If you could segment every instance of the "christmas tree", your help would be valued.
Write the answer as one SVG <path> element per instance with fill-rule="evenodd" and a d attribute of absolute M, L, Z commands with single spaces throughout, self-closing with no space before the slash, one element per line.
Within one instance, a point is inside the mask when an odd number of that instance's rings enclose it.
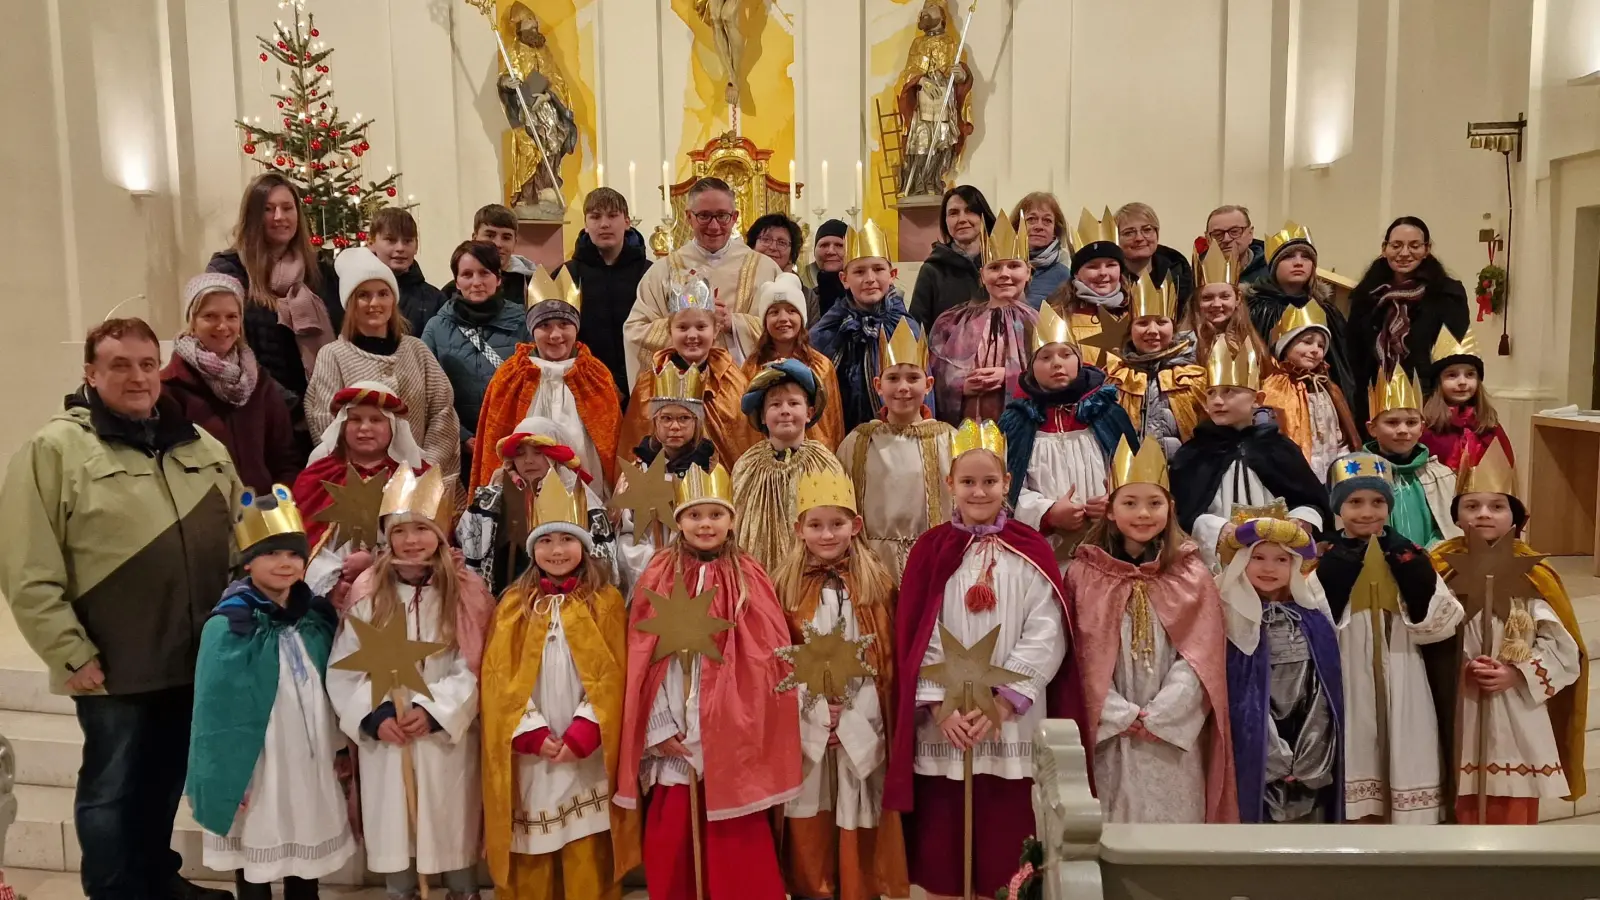
<path fill-rule="evenodd" d="M 360 158 L 370 149 L 366 133 L 373 122 L 356 114 L 354 122 L 343 119 L 334 98 L 328 60 L 333 53 L 321 40 L 312 15 L 305 11 L 306 0 L 285 0 L 278 5 L 292 13 L 288 21 L 278 20 L 272 38 L 258 36 L 261 64 L 276 60 L 279 92 L 272 94 L 283 129 L 262 128 L 260 117 L 236 122 L 243 134 L 243 150 L 265 169 L 280 173 L 297 186 L 303 200 L 312 243 L 326 254 L 366 241 L 365 224 L 398 193 L 398 173 L 391 172 L 384 180 L 362 183 Z"/>

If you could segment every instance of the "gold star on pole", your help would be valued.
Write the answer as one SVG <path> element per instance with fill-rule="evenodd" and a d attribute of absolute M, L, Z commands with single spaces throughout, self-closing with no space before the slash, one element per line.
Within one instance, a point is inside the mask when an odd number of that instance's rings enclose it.
<path fill-rule="evenodd" d="M 360 645 L 356 651 L 338 661 L 329 664 L 330 668 L 367 673 L 371 682 L 372 707 L 377 708 L 399 687 L 409 688 L 414 694 L 431 699 L 431 693 L 421 674 L 420 665 L 427 657 L 447 647 L 442 643 L 408 640 L 405 615 L 397 610 L 381 627 L 353 616 L 348 617 L 345 624 L 355 629 Z"/>
<path fill-rule="evenodd" d="M 843 701 L 848 705 L 851 698 L 846 689 L 850 680 L 857 677 L 876 677 L 878 672 L 866 659 L 867 648 L 875 641 L 875 635 L 868 635 L 855 641 L 843 637 L 844 623 L 841 619 L 830 632 L 823 633 L 808 622 L 803 625 L 804 643 L 776 649 L 776 654 L 791 664 L 794 668 L 776 688 L 780 693 L 804 685 L 808 692 L 805 708 L 809 710 L 822 696 L 833 702 Z"/>
<path fill-rule="evenodd" d="M 1100 328 L 1099 332 L 1083 339 L 1079 343 L 1084 346 L 1092 347 L 1115 356 L 1121 356 L 1131 333 L 1132 319 L 1131 315 L 1115 316 L 1101 309 L 1095 313 L 1095 319 Z"/>
<path fill-rule="evenodd" d="M 368 479 L 362 478 L 353 464 L 348 464 L 346 471 L 346 479 L 343 485 L 327 481 L 322 482 L 332 501 L 329 506 L 313 515 L 312 520 L 330 525 L 338 534 L 339 546 L 348 541 L 358 547 L 376 547 L 378 542 L 378 522 L 386 479 L 380 474 Z"/>
<path fill-rule="evenodd" d="M 1363 559 L 1363 564 L 1350 595 L 1351 612 L 1373 611 L 1399 613 L 1399 589 L 1376 536 L 1372 536 L 1369 540 Z M 1374 634 L 1379 635 L 1383 634 L 1382 628 L 1376 628 Z"/>
<path fill-rule="evenodd" d="M 734 622 L 709 615 L 709 607 L 717 595 L 714 587 L 692 596 L 688 593 L 681 570 L 676 575 L 670 595 L 664 596 L 648 588 L 644 589 L 654 611 L 654 615 L 637 623 L 636 628 L 640 631 L 657 635 L 658 639 L 652 655 L 652 663 L 681 652 L 687 656 L 698 654 L 721 664 L 723 658 L 713 636 L 734 628 Z"/>
<path fill-rule="evenodd" d="M 1026 680 L 1025 676 L 994 665 L 990 662 L 1001 629 L 997 626 L 969 647 L 961 644 L 940 621 L 939 625 L 943 662 L 923 666 L 919 674 L 921 678 L 941 685 L 946 693 L 943 702 L 935 715 L 935 721 L 941 721 L 953 712 L 967 712 L 974 706 L 994 723 L 1000 722 L 993 698 L 993 688 Z M 971 690 L 971 708 L 965 698 L 969 686 Z"/>
<path fill-rule="evenodd" d="M 621 509 L 633 512 L 635 533 L 642 533 L 653 521 L 671 530 L 676 530 L 676 521 L 673 515 L 676 494 L 674 486 L 666 471 L 666 454 L 661 452 L 644 472 L 635 471 L 630 465 L 626 486 L 612 498 L 611 505 L 613 509 Z M 627 462 L 619 459 L 619 463 L 626 466 Z"/>
<path fill-rule="evenodd" d="M 1492 544 L 1475 531 L 1467 531 L 1465 552 L 1445 554 L 1443 558 L 1453 570 L 1448 582 L 1451 589 L 1463 603 L 1467 620 L 1482 610 L 1485 597 L 1489 594 L 1487 579 L 1492 577 L 1495 585 L 1492 614 L 1503 620 L 1510 614 L 1510 599 L 1525 590 L 1534 590 L 1530 577 L 1531 570 L 1546 559 L 1546 555 L 1518 555 L 1515 551 L 1515 538 L 1509 534 Z"/>

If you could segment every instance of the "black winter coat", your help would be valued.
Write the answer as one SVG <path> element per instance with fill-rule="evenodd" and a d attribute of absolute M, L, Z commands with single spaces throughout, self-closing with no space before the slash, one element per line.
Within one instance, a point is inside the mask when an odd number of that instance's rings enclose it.
<path fill-rule="evenodd" d="M 1416 374 L 1425 396 L 1433 387 L 1429 369 L 1432 347 L 1443 327 L 1458 339 L 1466 335 L 1470 324 L 1470 312 L 1466 291 L 1460 281 L 1446 277 L 1429 284 L 1426 294 L 1411 307 L 1410 327 L 1406 342 L 1406 368 Z M 1364 281 L 1351 293 L 1346 350 L 1353 378 L 1360 387 L 1347 397 L 1355 421 L 1363 426 L 1369 417 L 1366 387 L 1378 377 L 1377 345 L 1379 336 L 1386 326 L 1387 316 L 1379 310 Z"/>
<path fill-rule="evenodd" d="M 301 417 L 301 408 L 308 380 L 293 330 L 279 323 L 276 309 L 247 301 L 244 305 L 243 332 L 261 367 L 291 395 L 290 406 L 297 420 Z M 344 311 L 339 301 L 339 281 L 331 262 L 319 260 L 321 284 L 314 290 L 327 308 L 333 331 L 331 337 L 336 337 L 342 326 Z M 207 271 L 229 275 L 239 280 L 248 295 L 250 288 L 249 278 L 237 251 L 230 249 L 214 253 L 207 266 Z"/>
<path fill-rule="evenodd" d="M 443 306 L 445 299 L 443 292 L 426 281 L 418 263 L 414 262 L 410 268 L 396 277 L 400 293 L 398 300 L 399 310 L 406 320 L 410 336 L 419 337 L 427 323 Z"/>
<path fill-rule="evenodd" d="M 645 243 L 640 231 L 629 228 L 619 255 L 613 263 L 607 265 L 586 232 L 579 234 L 572 258 L 562 265 L 577 286 L 582 289 L 583 303 L 578 339 L 609 368 L 626 405 L 632 388 L 628 381 L 622 326 L 634 305 L 638 285 L 652 264 L 645 251 Z"/>
<path fill-rule="evenodd" d="M 908 311 L 927 331 L 944 311 L 984 295 L 978 266 L 967 256 L 947 243 L 934 243 L 929 257 L 922 264 L 913 290 Z"/>

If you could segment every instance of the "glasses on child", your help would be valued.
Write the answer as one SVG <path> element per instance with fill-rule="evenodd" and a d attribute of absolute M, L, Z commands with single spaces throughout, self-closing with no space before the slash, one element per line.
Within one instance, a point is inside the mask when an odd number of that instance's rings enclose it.
<path fill-rule="evenodd" d="M 732 220 L 734 213 L 727 211 L 721 211 L 717 212 L 690 212 L 689 215 L 695 219 L 700 225 L 706 225 L 715 222 L 722 225 L 726 225 Z"/>

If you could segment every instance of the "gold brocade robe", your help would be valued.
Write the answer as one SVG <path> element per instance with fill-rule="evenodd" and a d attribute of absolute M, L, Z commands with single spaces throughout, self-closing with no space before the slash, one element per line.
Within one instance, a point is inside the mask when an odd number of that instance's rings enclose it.
<path fill-rule="evenodd" d="M 714 444 L 719 459 L 725 462 L 738 460 L 745 450 L 762 439 L 751 426 L 739 407 L 748 382 L 742 370 L 725 350 L 719 347 L 712 349 L 702 368 L 702 384 L 706 392 L 704 403 L 704 437 Z M 623 424 L 618 446 L 622 452 L 632 451 L 650 431 L 649 403 L 654 391 L 654 373 L 666 365 L 672 365 L 673 350 L 669 348 L 654 353 L 652 368 L 639 374 L 632 393 Z"/>
<path fill-rule="evenodd" d="M 1183 364 L 1160 369 L 1157 373 L 1157 379 L 1161 392 L 1166 395 L 1179 428 L 1181 441 L 1186 441 L 1191 437 L 1197 424 L 1206 419 L 1205 404 L 1207 374 L 1204 368 L 1195 364 Z M 1107 381 L 1117 387 L 1119 404 L 1128 415 L 1136 430 L 1144 434 L 1144 408 L 1149 386 L 1148 372 L 1133 367 L 1118 359 L 1114 359 L 1107 369 Z"/>
<path fill-rule="evenodd" d="M 1266 397 L 1266 405 L 1274 409 L 1280 430 L 1298 445 L 1309 462 L 1313 457 L 1314 437 L 1307 382 L 1308 378 L 1319 379 L 1333 405 L 1339 421 L 1340 436 L 1348 448 L 1361 446 L 1360 432 L 1354 422 L 1344 395 L 1338 386 L 1329 380 L 1325 372 L 1309 376 L 1297 376 L 1280 369 L 1267 375 L 1262 382 L 1262 390 Z"/>
<path fill-rule="evenodd" d="M 822 408 L 817 422 L 806 430 L 807 436 L 823 444 L 831 451 L 836 450 L 846 434 L 836 372 L 830 359 L 813 348 L 808 347 L 800 358 L 816 375 L 821 392 Z M 747 379 L 753 378 L 763 365 L 753 356 L 745 361 L 742 369 Z"/>
<path fill-rule="evenodd" d="M 828 472 L 845 475 L 844 468 L 830 450 L 818 441 L 807 439 L 799 447 L 785 453 L 781 460 L 770 443 L 763 441 L 752 446 L 734 464 L 731 473 L 733 503 L 736 510 L 736 539 L 740 548 L 751 555 L 771 574 L 796 544 L 794 528 L 797 517 L 797 487 L 802 474 Z"/>
<path fill-rule="evenodd" d="M 1068 319 L 1070 332 L 1073 340 L 1078 346 L 1082 361 L 1104 370 L 1121 360 L 1118 354 L 1082 344 L 1085 339 L 1098 335 L 1103 330 L 1093 311 L 1085 311 L 1086 304 L 1074 302 L 1062 302 L 1051 299 L 1051 303 L 1057 314 Z"/>
<path fill-rule="evenodd" d="M 485 850 L 495 885 L 509 884 L 513 819 L 517 794 L 512 737 L 539 679 L 550 618 L 533 613 L 523 591 L 515 585 L 506 591 L 497 609 L 483 657 L 480 684 L 483 759 L 482 770 L 485 823 Z M 596 595 L 592 606 L 573 597 L 561 604 L 562 626 L 588 700 L 598 716 L 610 793 L 616 789 L 626 675 L 627 611 L 621 594 L 609 584 Z M 597 875 L 617 881 L 640 862 L 640 825 L 637 812 L 608 803 L 614 872 Z"/>

